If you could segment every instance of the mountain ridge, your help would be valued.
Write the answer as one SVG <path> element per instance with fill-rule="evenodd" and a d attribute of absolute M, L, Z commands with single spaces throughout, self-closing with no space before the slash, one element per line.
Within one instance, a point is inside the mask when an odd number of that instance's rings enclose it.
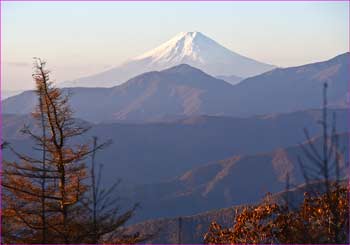
<path fill-rule="evenodd" d="M 139 211 L 139 216 L 134 221 L 158 217 L 173 217 L 179 215 L 192 215 L 196 213 L 212 209 L 227 207 L 231 205 L 250 204 L 254 203 L 263 198 L 266 193 L 273 193 L 281 191 L 285 188 L 286 182 L 288 177 L 290 186 L 296 186 L 304 183 L 304 178 L 302 170 L 300 168 L 299 161 L 301 161 L 308 167 L 312 166 L 308 157 L 305 156 L 304 147 L 308 148 L 311 142 L 317 151 L 320 152 L 322 148 L 322 137 L 316 137 L 310 141 L 306 141 L 302 144 L 285 147 L 277 148 L 272 151 L 253 154 L 234 155 L 228 158 L 211 162 L 194 168 L 173 179 L 153 184 L 139 186 L 128 193 L 134 193 L 132 200 L 143 202 L 143 209 Z M 349 132 L 339 134 L 339 141 L 343 148 L 348 147 L 348 140 Z M 340 163 L 342 168 L 341 175 L 346 174 L 346 166 L 349 155 L 345 151 L 343 159 Z M 174 211 L 174 204 L 178 205 Z"/>
<path fill-rule="evenodd" d="M 236 118 L 213 116 L 198 116 L 167 122 L 136 124 L 125 124 L 121 123 L 89 125 L 91 128 L 84 137 L 78 139 L 76 143 L 86 142 L 94 136 L 98 136 L 100 142 L 112 140 L 113 144 L 105 149 L 102 154 L 98 154 L 98 162 L 103 163 L 104 177 L 102 184 L 109 184 L 121 177 L 123 181 L 122 192 L 127 194 L 123 200 L 128 200 L 130 204 L 142 201 L 142 208 L 133 221 L 165 216 L 188 215 L 201 211 L 242 203 L 248 203 L 256 201 L 262 193 L 278 191 L 285 187 L 286 172 L 290 173 L 290 183 L 298 183 L 302 177 L 297 173 L 298 165 L 295 157 L 304 154 L 300 147 L 296 146 L 300 143 L 306 143 L 302 128 L 307 128 L 313 142 L 319 142 L 316 137 L 321 134 L 321 128 L 317 123 L 322 115 L 322 110 L 311 110 L 291 113 L 265 116 L 257 116 L 250 118 Z M 31 147 L 33 142 L 27 137 L 23 137 L 19 130 L 25 124 L 34 125 L 34 120 L 28 115 L 3 115 L 3 136 L 5 141 L 10 143 L 16 150 L 28 154 L 34 154 Z M 333 110 L 329 109 L 328 120 L 332 120 L 333 112 L 337 119 L 336 127 L 339 133 L 348 132 L 347 110 Z M 3 156 L 8 161 L 14 161 L 18 160 L 9 149 L 5 149 Z M 347 137 L 339 137 L 339 144 L 345 147 L 348 145 L 348 134 Z M 263 144 L 256 143 L 257 139 Z"/>
<path fill-rule="evenodd" d="M 237 118 L 217 116 L 194 116 L 162 122 L 143 123 L 143 124 L 119 122 L 113 123 L 87 124 L 91 127 L 84 139 L 90 140 L 92 136 L 99 136 L 101 141 L 112 139 L 114 143 L 104 151 L 101 161 L 105 164 L 107 181 L 113 179 L 114 173 L 118 173 L 126 182 L 147 183 L 171 178 L 197 166 L 219 159 L 224 159 L 233 155 L 251 154 L 270 151 L 277 147 L 283 147 L 304 141 L 303 128 L 308 127 L 311 138 L 321 132 L 317 122 L 321 116 L 321 110 L 304 111 L 266 116 L 257 116 L 249 118 Z M 17 143 L 21 141 L 29 145 L 28 141 L 24 140 L 18 129 L 25 124 L 34 125 L 28 116 L 14 115 L 3 114 L 3 136 L 5 141 Z M 340 132 L 347 129 L 347 110 L 332 110 L 337 116 L 337 125 Z M 264 144 L 256 144 L 256 137 L 265 142 Z M 26 146 L 22 149 L 31 152 L 31 148 Z M 130 173 L 130 168 L 139 170 Z M 333 113 L 329 113 L 330 120 Z M 12 155 L 8 151 L 6 156 Z M 151 169 L 158 169 L 157 173 Z"/>
<path fill-rule="evenodd" d="M 319 108 L 322 103 L 322 91 L 324 82 L 328 82 L 329 105 L 333 107 L 349 107 L 348 78 L 350 74 L 348 67 L 350 66 L 350 53 L 345 53 L 329 60 L 297 67 L 276 69 L 257 76 L 246 79 L 236 85 L 232 85 L 220 79 L 215 78 L 197 68 L 186 65 L 180 65 L 161 71 L 155 71 L 141 74 L 129 80 L 124 84 L 110 88 L 68 88 L 63 90 L 72 93 L 71 102 L 72 107 L 77 113 L 77 117 L 93 122 L 110 121 L 156 121 L 168 116 L 180 116 L 213 115 L 241 117 L 247 117 L 275 113 L 296 111 L 315 108 Z M 3 101 L 3 113 L 15 113 L 26 114 L 32 111 L 37 102 L 33 92 L 26 92 Z"/>

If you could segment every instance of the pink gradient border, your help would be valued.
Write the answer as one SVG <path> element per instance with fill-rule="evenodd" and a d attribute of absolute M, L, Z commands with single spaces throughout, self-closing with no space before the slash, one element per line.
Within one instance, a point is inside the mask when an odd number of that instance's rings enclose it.
<path fill-rule="evenodd" d="M 3 142 L 2 127 L 2 94 L 1 96 L 2 88 L 2 78 L 3 74 L 2 73 L 3 69 L 2 60 L 2 0 L 0 0 L 0 144 L 1 146 Z M 2 244 L 2 233 L 1 235 L 2 229 L 2 183 L 2 159 L 3 161 L 2 154 L 2 149 L 0 149 L 0 241 Z"/>
<path fill-rule="evenodd" d="M 0 0 L 0 2 L 350 2 L 350 0 Z"/>
<path fill-rule="evenodd" d="M 1 99 L 2 81 L 3 70 L 2 67 L 2 2 L 349 2 L 349 8 L 348 10 L 350 15 L 350 0 L 100 0 L 102 1 L 96 0 L 0 0 L 0 144 L 4 143 L 3 142 L 2 125 L 2 103 Z M 1 186 L 2 178 L 2 151 L 0 148 L 0 243 L 2 240 L 1 229 L 2 221 L 1 216 L 2 208 L 1 210 L 2 204 L 2 190 Z M 348 92 L 350 95 L 350 77 L 348 80 Z M 350 111 L 349 109 L 348 116 L 348 122 L 350 123 Z M 348 51 L 350 51 L 350 42 L 349 44 Z M 350 187 L 350 178 L 348 183 Z M 199 244 L 190 244 L 193 245 L 201 245 Z M 349 28 L 349 36 L 350 34 L 350 26 Z M 54 244 L 57 245 L 64 245 L 62 244 Z M 321 245 L 327 245 L 326 243 Z M 157 245 L 162 245 L 160 244 L 154 244 Z M 349 68 L 350 71 L 350 65 Z M 349 125 L 350 130 L 350 124 Z M 349 232 L 350 235 L 350 229 Z"/>

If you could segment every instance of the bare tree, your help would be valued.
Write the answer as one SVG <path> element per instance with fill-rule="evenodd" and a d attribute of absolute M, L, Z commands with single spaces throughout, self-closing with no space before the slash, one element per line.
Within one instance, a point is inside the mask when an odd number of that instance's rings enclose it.
<path fill-rule="evenodd" d="M 348 182 L 347 176 L 345 174 L 348 163 L 340 161 L 345 154 L 345 148 L 341 149 L 339 143 L 339 135 L 336 129 L 336 115 L 333 111 L 332 120 L 331 132 L 329 132 L 328 113 L 328 109 L 327 92 L 328 84 L 324 82 L 323 89 L 323 108 L 322 119 L 320 123 L 322 127 L 322 148 L 321 153 L 318 149 L 316 144 L 311 138 L 307 128 L 304 129 L 305 136 L 309 143 L 308 145 L 299 145 L 302 147 L 304 154 L 308 160 L 306 164 L 299 156 L 298 160 L 302 173 L 311 195 L 317 195 L 321 192 L 325 193 L 326 200 L 330 208 L 332 218 L 329 222 L 329 228 L 335 236 L 328 241 L 331 243 L 339 243 L 344 241 L 344 237 L 341 237 L 342 232 L 339 223 L 340 218 L 337 201 L 338 202 L 340 194 L 340 186 Z M 335 192 L 335 198 L 332 196 Z"/>
<path fill-rule="evenodd" d="M 90 175 L 91 181 L 89 194 L 85 200 L 86 205 L 91 215 L 89 234 L 90 235 L 91 243 L 132 243 L 145 241 L 151 237 L 150 235 L 142 235 L 138 233 L 126 234 L 123 227 L 126 223 L 134 214 L 138 204 L 136 204 L 130 209 L 120 214 L 120 208 L 117 204 L 120 200 L 116 192 L 116 190 L 120 182 L 120 179 L 107 188 L 103 188 L 102 182 L 102 174 L 103 164 L 96 164 L 96 158 L 97 152 L 111 143 L 111 141 L 109 141 L 99 145 L 97 137 L 93 137 L 93 151 L 91 157 Z"/>

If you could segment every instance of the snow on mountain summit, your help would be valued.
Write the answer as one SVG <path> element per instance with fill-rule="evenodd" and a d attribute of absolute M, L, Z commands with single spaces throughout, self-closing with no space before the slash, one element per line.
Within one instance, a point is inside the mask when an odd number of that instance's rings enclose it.
<path fill-rule="evenodd" d="M 270 70 L 274 68 L 274 66 L 257 61 L 241 55 L 226 48 L 200 32 L 195 31 L 193 32 L 183 32 L 179 33 L 169 40 L 157 47 L 141 55 L 135 57 L 127 61 L 116 67 L 98 74 L 78 79 L 74 81 L 67 82 L 62 86 L 69 87 L 75 86 L 88 87 L 105 87 L 118 85 L 135 76 L 145 72 L 163 70 L 181 64 L 187 64 L 197 68 L 213 76 L 219 76 L 217 75 L 247 77 L 257 75 Z"/>
<path fill-rule="evenodd" d="M 249 59 L 231 51 L 208 37 L 199 32 L 181 32 L 171 39 L 156 48 L 141 55 L 132 60 L 138 60 L 149 59 L 151 64 L 167 64 L 167 66 L 173 66 L 182 63 L 188 63 L 194 66 L 209 64 L 214 64 L 218 63 L 223 64 L 231 62 L 231 58 L 242 59 L 242 62 L 253 61 Z M 230 72 L 225 75 L 233 75 Z M 209 73 L 216 73 L 212 72 L 204 70 Z M 219 74 L 211 74 L 215 76 Z"/>
<path fill-rule="evenodd" d="M 181 32 L 171 39 L 158 47 L 139 56 L 134 59 L 139 60 L 147 58 L 152 58 L 153 62 L 161 61 L 164 62 L 179 62 L 186 57 L 190 58 L 197 61 L 202 62 L 199 58 L 198 42 L 202 42 L 200 39 L 204 40 L 206 38 L 199 32 Z"/>

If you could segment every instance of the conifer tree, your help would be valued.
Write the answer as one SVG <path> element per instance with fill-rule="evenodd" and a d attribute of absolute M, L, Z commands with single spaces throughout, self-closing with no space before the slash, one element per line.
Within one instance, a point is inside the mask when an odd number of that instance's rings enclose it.
<path fill-rule="evenodd" d="M 96 184 L 96 177 L 93 163 L 90 177 L 86 163 L 91 153 L 94 160 L 96 152 L 106 146 L 106 144 L 98 144 L 96 139 L 93 144 L 87 143 L 78 144 L 75 139 L 89 130 L 75 119 L 69 105 L 69 95 L 63 93 L 61 89 L 55 87 L 49 76 L 50 72 L 44 68 L 47 63 L 36 57 L 34 64 L 34 72 L 33 77 L 36 84 L 36 92 L 38 99 L 38 106 L 32 115 L 36 122 L 36 128 L 32 129 L 25 125 L 21 132 L 28 136 L 34 144 L 33 149 L 33 154 L 24 154 L 13 148 L 11 144 L 7 145 L 19 160 L 15 162 L 3 161 L 2 186 L 2 243 L 42 243 L 108 243 L 123 242 L 132 243 L 143 240 L 139 233 L 124 236 L 122 227 L 134 213 L 135 207 L 119 216 L 113 191 L 115 186 L 106 191 L 98 189 L 100 184 Z M 91 176 L 93 184 L 88 184 Z M 93 198 L 88 198 L 92 190 Z M 41 153 L 34 155 L 34 151 Z"/>

